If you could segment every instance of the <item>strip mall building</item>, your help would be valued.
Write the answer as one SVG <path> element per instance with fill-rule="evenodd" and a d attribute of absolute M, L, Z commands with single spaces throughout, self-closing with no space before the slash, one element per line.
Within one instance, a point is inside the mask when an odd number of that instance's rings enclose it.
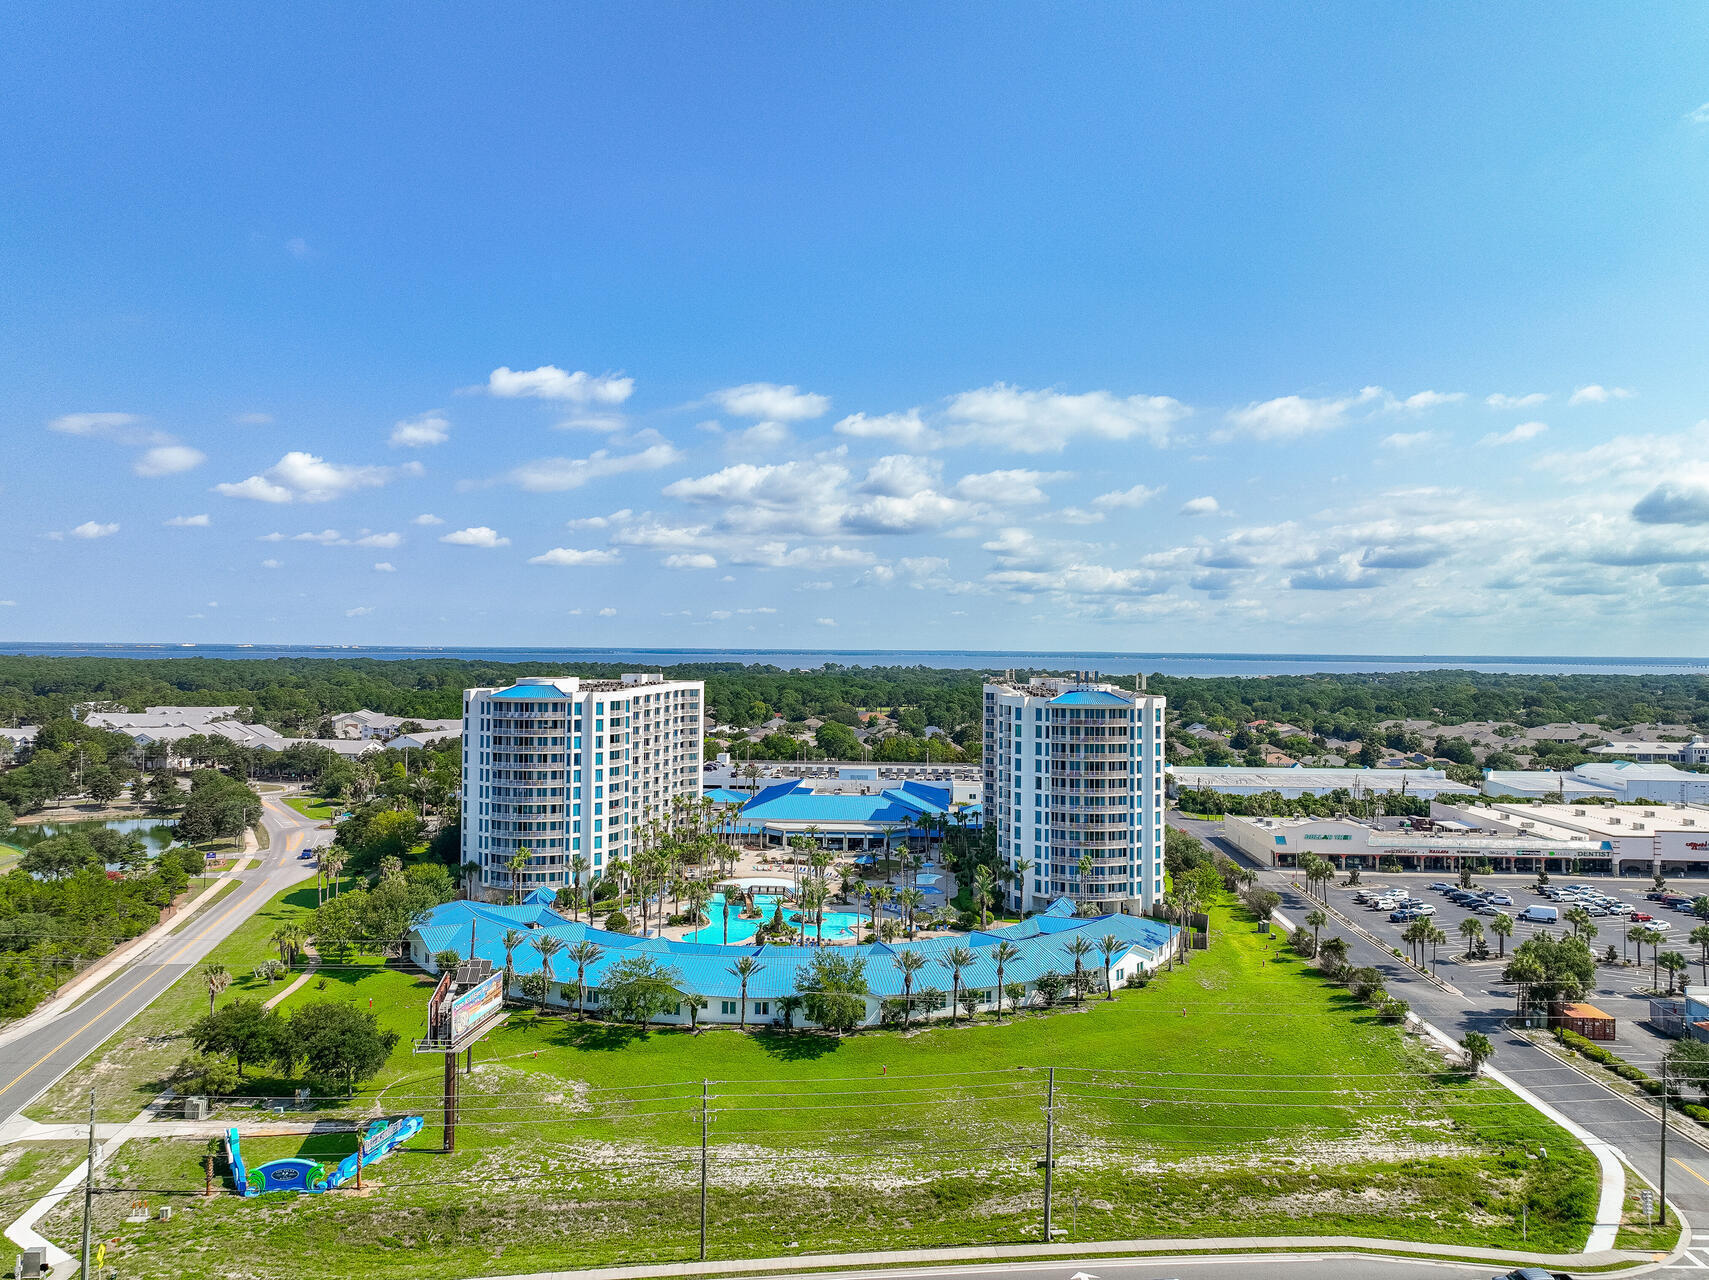
<path fill-rule="evenodd" d="M 1451 822 L 1427 833 L 1381 826 L 1348 818 L 1319 819 L 1227 817 L 1223 823 L 1223 837 L 1256 862 L 1277 867 L 1297 866 L 1307 852 L 1326 859 L 1339 869 L 1376 869 L 1392 860 L 1406 870 L 1458 871 L 1462 863 L 1489 864 L 1498 872 L 1587 873 L 1693 875 L 1709 874 L 1709 805 L 1685 804 L 1647 806 L 1498 804 L 1474 812 L 1488 815 L 1488 830 Z"/>

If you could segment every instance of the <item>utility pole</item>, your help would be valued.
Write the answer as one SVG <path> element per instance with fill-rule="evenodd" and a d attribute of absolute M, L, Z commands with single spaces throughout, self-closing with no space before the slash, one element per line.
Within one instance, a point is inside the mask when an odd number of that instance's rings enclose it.
<path fill-rule="evenodd" d="M 1658 1207 L 1658 1225 L 1666 1225 L 1667 1165 L 1667 1140 L 1669 1127 L 1668 1106 L 1668 1069 L 1665 1058 L 1662 1063 L 1660 1104 L 1661 1116 L 1660 1170 Z"/>
<path fill-rule="evenodd" d="M 95 1090 L 91 1087 L 89 1097 L 89 1112 L 87 1157 L 82 1228 L 81 1233 L 81 1275 L 87 1277 L 90 1273 L 93 1192 L 97 1154 Z"/>
<path fill-rule="evenodd" d="M 1046 1130 L 1044 1169 L 1043 1241 L 1048 1244 L 1051 1240 L 1054 1151 L 1054 1067 L 1049 1067 L 1047 1081 Z"/>
<path fill-rule="evenodd" d="M 700 1189 L 699 1260 L 703 1262 L 707 1259 L 707 1217 L 709 1121 L 708 1100 L 709 1081 L 703 1079 L 701 1117 Z"/>

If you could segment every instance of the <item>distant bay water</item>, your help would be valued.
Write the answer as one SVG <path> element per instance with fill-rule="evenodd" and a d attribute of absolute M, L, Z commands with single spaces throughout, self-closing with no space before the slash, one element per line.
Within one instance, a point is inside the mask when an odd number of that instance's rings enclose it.
<path fill-rule="evenodd" d="M 141 658 L 197 658 L 262 660 L 280 658 L 452 659 L 500 663 L 631 664 L 639 669 L 690 663 L 730 663 L 810 670 L 832 664 L 850 667 L 911 666 L 956 669 L 1090 669 L 1114 676 L 1142 672 L 1181 676 L 1250 676 L 1458 669 L 1497 673 L 1546 674 L 1648 674 L 1709 672 L 1709 658 L 1279 653 L 1129 653 L 1102 651 L 881 650 L 326 646 L 257 644 L 119 643 L 0 643 L 0 655 Z"/>

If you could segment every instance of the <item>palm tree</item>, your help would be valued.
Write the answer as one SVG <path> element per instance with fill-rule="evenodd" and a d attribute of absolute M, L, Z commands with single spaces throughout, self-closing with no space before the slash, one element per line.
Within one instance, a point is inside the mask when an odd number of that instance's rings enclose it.
<path fill-rule="evenodd" d="M 1668 994 L 1672 995 L 1675 988 L 1677 975 L 1688 968 L 1688 962 L 1682 953 L 1674 951 L 1661 954 L 1659 966 L 1668 970 L 1670 976 Z"/>
<path fill-rule="evenodd" d="M 580 1018 L 585 1020 L 586 1014 L 585 975 L 587 969 L 601 960 L 605 954 L 603 948 L 597 944 L 585 939 L 569 947 L 567 955 L 577 966 L 576 978 L 577 986 L 577 1005 Z"/>
<path fill-rule="evenodd" d="M 1083 852 L 1077 862 L 1077 869 L 1081 887 L 1080 892 L 1082 897 L 1090 895 L 1092 891 L 1089 883 L 1094 863 L 1090 852 Z"/>
<path fill-rule="evenodd" d="M 1024 901 L 1028 873 L 1037 865 L 1032 859 L 1021 858 L 1014 864 L 1013 879 L 1020 897 Z"/>
<path fill-rule="evenodd" d="M 1083 936 L 1077 934 L 1068 941 L 1065 948 L 1074 960 L 1074 969 L 1073 982 L 1077 1003 L 1084 1001 L 1084 958 L 1093 948 L 1093 944 Z"/>
<path fill-rule="evenodd" d="M 323 852 L 319 860 L 319 866 L 326 876 L 332 897 L 338 897 L 339 879 L 348 857 L 335 846 Z"/>
<path fill-rule="evenodd" d="M 1530 987 L 1545 980 L 1546 975 L 1539 960 L 1517 952 L 1515 961 L 1505 969 L 1504 978 L 1514 983 L 1518 1014 L 1522 1017 L 1529 1006 Z"/>
<path fill-rule="evenodd" d="M 1318 949 L 1320 931 L 1328 922 L 1328 916 L 1320 909 L 1315 908 L 1305 918 L 1304 923 L 1313 930 L 1313 954 L 1315 955 Z"/>
<path fill-rule="evenodd" d="M 1659 969 L 1658 951 L 1660 943 L 1665 940 L 1665 936 L 1659 931 L 1654 929 L 1646 929 L 1643 941 L 1651 947 L 1652 953 L 1652 990 L 1659 984 Z"/>
<path fill-rule="evenodd" d="M 572 873 L 572 884 L 580 891 L 583 887 L 583 881 L 589 866 L 586 855 L 578 852 L 573 855 L 570 861 L 570 865 Z M 591 922 L 591 891 L 588 895 L 589 914 Z M 572 921 L 577 917 L 572 913 Z"/>
<path fill-rule="evenodd" d="M 1700 947 L 1700 957 L 1699 962 L 1702 967 L 1705 983 L 1709 985 L 1709 924 L 1696 926 L 1691 932 L 1688 940 Z"/>
<path fill-rule="evenodd" d="M 1473 1074 L 1477 1076 L 1483 1062 L 1494 1056 L 1494 1047 L 1485 1034 L 1473 1031 L 1466 1034 L 1461 1044 Z"/>
<path fill-rule="evenodd" d="M 514 981 L 515 975 L 513 960 L 513 952 L 526 941 L 526 935 L 521 931 L 511 927 L 505 931 L 500 940 L 505 953 L 504 978 L 504 991 L 507 996 Z"/>
<path fill-rule="evenodd" d="M 869 889 L 869 903 L 871 914 L 873 935 L 876 940 L 879 936 L 878 919 L 880 909 L 892 899 L 894 891 L 891 885 L 884 884 L 874 886 Z"/>
<path fill-rule="evenodd" d="M 1003 999 L 1005 991 L 1004 974 L 1006 965 L 1018 959 L 1022 954 L 1019 948 L 1011 942 L 1005 939 L 992 948 L 990 957 L 995 967 L 997 982 L 996 1000 L 998 1017 L 1001 1017 L 1003 1010 Z"/>
<path fill-rule="evenodd" d="M 919 953 L 908 949 L 904 949 L 895 953 L 892 957 L 893 966 L 901 973 L 904 990 L 904 1031 L 911 1027 L 912 991 L 914 977 L 926 963 L 925 957 Z"/>
<path fill-rule="evenodd" d="M 1492 918 L 1489 925 L 1489 931 L 1498 937 L 1500 944 L 1499 958 L 1505 958 L 1505 941 L 1514 931 L 1514 921 L 1512 917 L 1503 911 Z"/>
<path fill-rule="evenodd" d="M 964 946 L 957 946 L 947 950 L 939 958 L 939 962 L 952 972 L 952 1026 L 957 1024 L 963 970 L 975 963 L 976 958 L 971 950 Z"/>
<path fill-rule="evenodd" d="M 516 905 L 519 895 L 519 875 L 527 865 L 532 855 L 529 847 L 521 846 L 506 863 L 510 901 L 510 905 Z"/>
<path fill-rule="evenodd" d="M 1475 917 L 1468 917 L 1459 924 L 1458 932 L 1467 942 L 1466 958 L 1471 959 L 1476 941 L 1482 938 L 1484 931 L 1482 923 Z"/>
<path fill-rule="evenodd" d="M 1124 941 L 1112 932 L 1098 939 L 1096 945 L 1102 956 L 1106 987 L 1106 999 L 1111 1001 L 1115 999 L 1111 973 L 1113 955 L 1125 946 Z"/>
<path fill-rule="evenodd" d="M 1630 942 L 1635 944 L 1637 962 L 1641 964 L 1642 954 L 1642 948 L 1646 939 L 1648 931 L 1643 925 L 1637 924 L 1628 929 L 1623 940 L 1622 952 L 1624 957 L 1625 943 Z"/>
<path fill-rule="evenodd" d="M 1565 919 L 1573 926 L 1573 936 L 1579 936 L 1582 927 L 1591 924 L 1591 918 L 1587 910 L 1579 905 L 1569 909 L 1565 914 Z"/>
<path fill-rule="evenodd" d="M 1332 972 L 1345 965 L 1349 952 L 1349 945 L 1345 937 L 1333 936 L 1323 942 L 1320 949 L 1320 969 L 1327 967 Z"/>
<path fill-rule="evenodd" d="M 975 871 L 972 895 L 979 911 L 981 929 L 987 927 L 989 920 L 988 910 L 994 893 L 995 882 L 993 874 L 989 866 L 981 864 Z"/>
<path fill-rule="evenodd" d="M 201 972 L 208 988 L 210 1017 L 213 1013 L 216 997 L 230 986 L 232 981 L 231 975 L 223 964 L 209 963 L 202 966 Z"/>
<path fill-rule="evenodd" d="M 539 932 L 531 939 L 532 945 L 541 958 L 542 968 L 549 984 L 556 982 L 552 962 L 554 957 L 565 945 L 562 939 L 550 933 Z"/>
<path fill-rule="evenodd" d="M 908 936 L 911 941 L 914 937 L 917 911 L 925 904 L 925 894 L 915 886 L 902 889 L 895 897 L 904 914 Z"/>
<path fill-rule="evenodd" d="M 739 1027 L 744 1030 L 747 1005 L 747 993 L 750 980 L 763 970 L 764 966 L 751 956 L 741 956 L 726 970 L 740 981 Z"/>
<path fill-rule="evenodd" d="M 817 937 L 819 944 L 823 946 L 824 905 L 828 897 L 828 889 L 824 882 L 816 879 L 809 879 L 801 888 L 798 898 L 799 909 L 798 914 L 801 920 L 804 939 L 807 925 L 811 922 L 817 924 Z"/>

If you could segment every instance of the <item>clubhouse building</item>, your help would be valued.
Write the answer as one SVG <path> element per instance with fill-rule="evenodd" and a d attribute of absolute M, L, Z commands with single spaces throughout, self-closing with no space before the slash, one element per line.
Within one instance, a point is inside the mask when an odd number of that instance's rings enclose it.
<path fill-rule="evenodd" d="M 439 973 L 438 957 L 454 951 L 460 959 L 481 958 L 503 971 L 507 958 L 501 939 L 511 929 L 528 936 L 509 956 L 517 995 L 521 978 L 543 971 L 542 959 L 532 940 L 551 935 L 565 948 L 553 956 L 545 1003 L 569 1009 L 576 1005 L 576 965 L 567 956 L 568 948 L 584 941 L 598 945 L 603 955 L 585 969 L 586 1008 L 598 1009 L 600 981 L 615 963 L 642 954 L 675 971 L 678 991 L 707 999 L 697 1020 L 710 1024 L 782 1024 L 781 999 L 798 994 L 800 976 L 818 948 L 754 943 L 731 945 L 638 937 L 568 920 L 552 909 L 546 892 L 536 892 L 522 905 L 507 907 L 462 900 L 435 907 L 407 937 L 412 961 L 429 973 Z M 1093 945 L 1080 962 L 1101 987 L 1105 963 L 1101 940 L 1113 936 L 1117 944 L 1109 958 L 1110 982 L 1117 987 L 1164 964 L 1181 931 L 1157 919 L 1123 914 L 1077 918 L 1072 901 L 1062 899 L 1025 921 L 962 934 L 943 934 L 890 943 L 855 944 L 835 948 L 865 961 L 867 1026 L 879 1024 L 884 999 L 903 996 L 902 974 L 894 958 L 908 950 L 926 959 L 913 981 L 914 1017 L 947 1019 L 953 981 L 946 954 L 965 946 L 975 959 L 962 970 L 962 990 L 976 992 L 980 1010 L 997 1009 L 998 947 L 1007 942 L 1001 977 L 1003 987 L 1022 986 L 1021 1007 L 1038 1001 L 1037 980 L 1046 973 L 1072 974 L 1076 966 L 1070 947 L 1077 936 Z M 740 957 L 751 957 L 759 964 L 745 988 L 731 968 Z M 685 1025 L 692 1021 L 686 1001 L 657 1021 Z M 795 1025 L 813 1025 L 798 1013 Z M 1005 994 L 1003 1008 L 1015 1003 Z"/>

